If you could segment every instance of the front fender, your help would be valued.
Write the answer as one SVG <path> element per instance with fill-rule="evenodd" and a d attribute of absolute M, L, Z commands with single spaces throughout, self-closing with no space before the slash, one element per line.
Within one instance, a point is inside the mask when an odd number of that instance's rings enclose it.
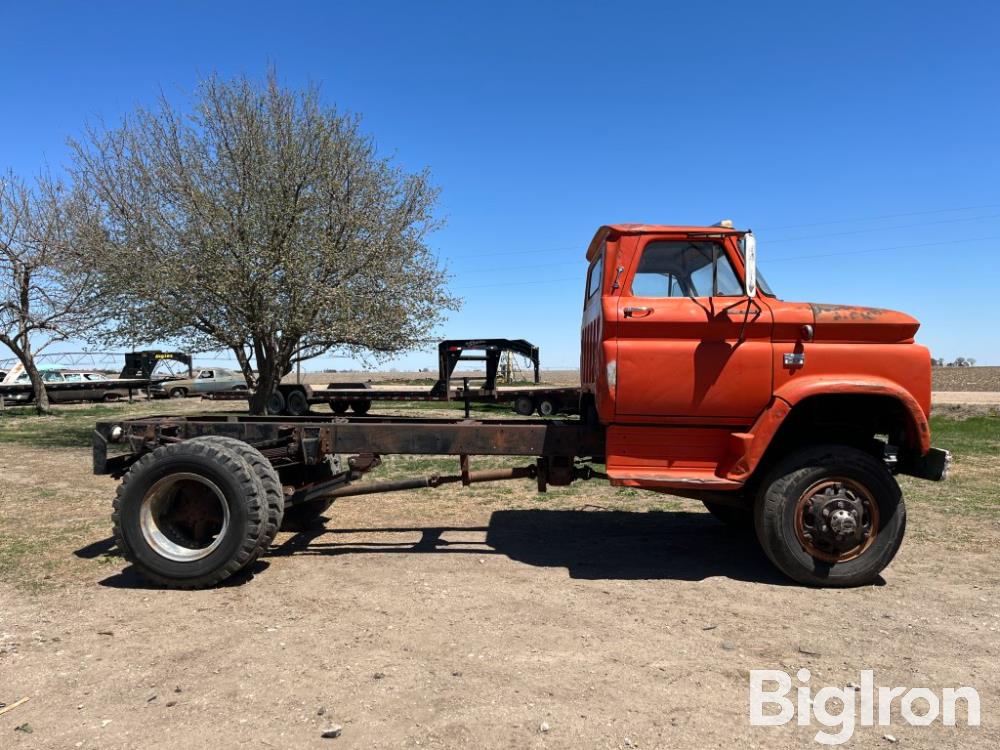
<path fill-rule="evenodd" d="M 891 380 L 874 376 L 870 377 L 836 378 L 816 376 L 797 379 L 779 388 L 768 405 L 757 419 L 749 432 L 732 435 L 735 442 L 732 453 L 735 459 L 725 477 L 737 481 L 746 481 L 757 467 L 777 432 L 796 406 L 810 397 L 836 395 L 871 395 L 892 397 L 901 404 L 907 417 L 906 434 L 921 457 L 930 451 L 930 428 L 926 415 L 913 395 Z"/>

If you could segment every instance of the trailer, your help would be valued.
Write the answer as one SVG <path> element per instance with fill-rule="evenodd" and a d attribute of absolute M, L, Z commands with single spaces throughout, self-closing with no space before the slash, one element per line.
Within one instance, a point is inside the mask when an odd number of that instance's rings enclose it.
<path fill-rule="evenodd" d="M 45 380 L 45 389 L 52 403 L 79 401 L 108 401 L 126 398 L 130 401 L 138 394 L 143 393 L 150 383 L 148 379 L 141 378 L 119 379 L 91 380 L 80 379 L 69 382 L 57 382 L 51 379 Z M 33 385 L 29 382 L 0 384 L 0 397 L 5 405 L 27 405 L 34 402 Z"/>
<path fill-rule="evenodd" d="M 117 378 L 92 378 L 90 373 L 81 373 L 70 368 L 41 365 L 43 381 L 52 403 L 63 403 L 77 401 L 113 401 L 125 397 L 131 402 L 136 395 L 143 393 L 148 395 L 154 371 L 159 364 L 165 361 L 181 362 L 191 372 L 191 355 L 181 352 L 165 352 L 157 350 L 124 353 L 124 366 Z M 34 403 L 34 394 L 31 382 L 15 382 L 25 377 L 23 365 L 17 364 L 0 379 L 0 399 L 6 405 L 24 405 Z M 79 358 L 96 355 L 89 353 L 75 353 L 66 356 Z"/>
<path fill-rule="evenodd" d="M 359 416 L 367 414 L 375 401 L 438 402 L 462 401 L 467 405 L 474 403 L 510 404 L 516 413 L 523 416 L 534 414 L 547 417 L 578 412 L 580 393 L 579 387 L 551 387 L 540 385 L 540 363 L 538 347 L 523 339 L 484 338 L 442 340 L 438 346 L 438 378 L 430 388 L 410 387 L 383 387 L 364 382 L 331 383 L 323 387 L 294 383 L 281 383 L 268 401 L 268 413 L 300 417 L 308 414 L 312 406 L 327 405 L 334 414 L 342 415 L 350 411 Z M 497 386 L 501 358 L 505 351 L 522 356 L 531 361 L 535 385 L 516 387 Z M 463 362 L 484 362 L 485 374 L 456 376 L 455 369 Z M 212 400 L 236 400 L 246 398 L 246 393 L 218 392 L 204 396 Z"/>

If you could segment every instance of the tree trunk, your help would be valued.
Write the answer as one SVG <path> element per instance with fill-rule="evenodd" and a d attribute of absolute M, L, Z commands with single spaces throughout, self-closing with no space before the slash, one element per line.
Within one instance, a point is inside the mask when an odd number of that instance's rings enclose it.
<path fill-rule="evenodd" d="M 256 415 L 266 414 L 266 405 L 271 395 L 277 388 L 281 381 L 280 369 L 275 362 L 267 358 L 257 359 L 258 373 L 255 390 L 249 400 L 249 409 L 251 414 Z"/>
<path fill-rule="evenodd" d="M 22 362 L 31 381 L 36 412 L 40 415 L 50 413 L 50 405 L 47 393 L 41 374 L 35 364 L 34 359 L 30 351 L 25 351 L 23 355 Z"/>
<path fill-rule="evenodd" d="M 251 414 L 258 414 L 264 412 L 254 411 L 253 403 L 254 393 L 257 383 L 252 367 L 244 349 L 241 345 L 240 347 L 231 347 L 240 366 L 241 371 L 246 381 L 248 390 L 248 406 Z"/>

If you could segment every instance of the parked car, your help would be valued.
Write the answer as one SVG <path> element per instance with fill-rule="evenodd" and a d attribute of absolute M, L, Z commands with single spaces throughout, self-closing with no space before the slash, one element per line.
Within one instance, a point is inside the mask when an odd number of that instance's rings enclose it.
<path fill-rule="evenodd" d="M 242 373 L 223 368 L 211 368 L 198 371 L 193 378 L 171 379 L 154 382 L 150 387 L 150 395 L 155 398 L 178 398 L 222 391 L 234 391 L 247 390 L 246 381 Z"/>

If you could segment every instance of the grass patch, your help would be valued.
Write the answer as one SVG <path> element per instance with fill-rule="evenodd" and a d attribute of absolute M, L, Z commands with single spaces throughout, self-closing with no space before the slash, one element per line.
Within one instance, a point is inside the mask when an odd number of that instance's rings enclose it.
<path fill-rule="evenodd" d="M 38 416 L 33 409 L 8 409 L 0 418 L 0 444 L 13 443 L 43 448 L 50 447 L 82 447 L 90 444 L 91 434 L 97 421 L 119 418 L 126 412 L 134 408 L 127 405 L 102 405 L 54 411 L 51 415 Z"/>
<path fill-rule="evenodd" d="M 1000 456 L 1000 416 L 976 416 L 965 419 L 951 419 L 944 417 L 932 417 L 930 421 L 931 426 L 932 442 L 935 447 L 946 449 L 957 455 L 985 455 Z"/>

